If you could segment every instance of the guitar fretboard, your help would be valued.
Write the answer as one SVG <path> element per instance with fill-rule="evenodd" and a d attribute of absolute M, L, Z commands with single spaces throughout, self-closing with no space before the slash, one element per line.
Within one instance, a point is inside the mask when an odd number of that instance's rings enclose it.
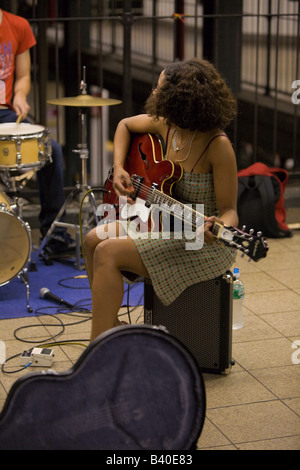
<path fill-rule="evenodd" d="M 184 221 L 184 223 L 190 225 L 194 231 L 203 224 L 205 219 L 205 216 L 188 205 L 180 202 L 168 195 L 167 195 L 156 189 L 154 185 L 150 187 L 144 185 L 137 179 L 136 175 L 132 175 L 132 183 L 138 197 L 145 200 L 147 206 L 155 206 L 157 205 L 160 210 L 174 216 L 176 218 Z"/>

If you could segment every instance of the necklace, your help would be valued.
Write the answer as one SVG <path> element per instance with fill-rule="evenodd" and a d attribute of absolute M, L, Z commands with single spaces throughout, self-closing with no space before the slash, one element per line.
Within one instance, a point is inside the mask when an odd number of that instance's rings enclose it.
<path fill-rule="evenodd" d="M 172 137 L 172 141 L 173 149 L 175 152 L 181 151 L 184 148 L 190 143 L 192 142 L 195 136 L 196 132 L 196 129 L 193 135 L 190 140 L 185 143 L 182 147 L 178 147 L 177 144 L 176 133 L 177 133 L 176 129 L 174 129 Z"/>
<path fill-rule="evenodd" d="M 179 149 L 176 145 L 176 136 L 174 135 L 176 130 L 176 128 L 173 133 L 172 142 L 174 151 L 177 152 L 181 150 L 189 144 L 189 148 L 186 157 L 180 160 L 176 159 L 176 162 L 182 162 L 186 161 L 189 157 L 190 156 L 191 148 L 193 142 L 196 134 L 196 129 L 190 140 L 186 143 L 180 148 Z"/>

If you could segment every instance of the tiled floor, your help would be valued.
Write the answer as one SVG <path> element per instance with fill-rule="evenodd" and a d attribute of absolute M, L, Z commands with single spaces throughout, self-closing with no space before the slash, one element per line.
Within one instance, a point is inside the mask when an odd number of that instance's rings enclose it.
<path fill-rule="evenodd" d="M 256 263 L 249 263 L 244 259 L 238 258 L 236 265 L 240 270 L 245 289 L 244 311 L 245 325 L 242 329 L 233 332 L 233 354 L 236 364 L 228 376 L 220 376 L 204 375 L 207 397 L 207 412 L 206 421 L 198 443 L 198 448 L 213 449 L 300 449 L 300 365 L 292 363 L 300 361 L 300 352 L 293 348 L 293 342 L 300 339 L 300 231 L 295 231 L 292 239 L 269 240 L 270 249 L 267 258 Z"/>
<path fill-rule="evenodd" d="M 236 265 L 240 270 L 246 293 L 244 304 L 245 326 L 241 329 L 233 332 L 233 357 L 236 362 L 229 375 L 222 376 L 211 374 L 204 374 L 207 399 L 207 409 L 205 423 L 198 441 L 198 449 L 246 450 L 273 449 L 300 450 L 300 365 L 292 362 L 300 362 L 300 350 L 294 349 L 296 340 L 300 348 L 300 231 L 295 229 L 293 239 L 269 240 L 270 249 L 267 258 L 256 263 L 249 263 L 244 259 L 238 258 Z M 9 357 L 28 349 L 57 331 L 58 327 L 43 326 L 45 319 L 40 317 L 0 321 L 0 338 L 5 341 Z M 52 367 L 58 371 L 67 370 L 84 350 L 82 344 L 55 346 L 55 361 Z M 63 335 L 58 338 L 59 341 L 89 338 L 90 321 L 66 327 Z M 14 381 L 26 372 L 21 372 L 7 375 L 0 372 L 0 406 L 3 406 L 7 393 Z M 14 329 L 34 323 L 36 328 L 22 331 L 22 338 L 34 339 L 34 343 L 25 344 L 14 338 Z M 7 363 L 7 370 L 14 370 L 20 367 L 17 359 Z M 74 318 L 63 316 L 65 325 L 74 322 Z M 53 321 L 47 318 L 48 325 Z"/>

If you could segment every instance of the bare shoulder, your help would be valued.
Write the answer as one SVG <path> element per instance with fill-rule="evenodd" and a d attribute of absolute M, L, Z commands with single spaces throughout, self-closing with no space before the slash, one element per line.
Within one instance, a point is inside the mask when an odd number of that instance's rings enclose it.
<path fill-rule="evenodd" d="M 210 146 L 208 150 L 208 157 L 210 162 L 212 166 L 227 165 L 231 163 L 236 163 L 236 158 L 233 146 L 230 139 L 224 134 L 220 135 L 212 141 Z"/>

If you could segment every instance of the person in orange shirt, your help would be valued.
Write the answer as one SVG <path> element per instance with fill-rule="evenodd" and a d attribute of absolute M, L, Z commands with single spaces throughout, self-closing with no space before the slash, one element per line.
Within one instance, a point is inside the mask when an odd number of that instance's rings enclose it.
<path fill-rule="evenodd" d="M 30 122 L 27 117 L 30 109 L 27 99 L 31 86 L 31 78 L 30 71 L 31 63 L 30 50 L 36 43 L 35 37 L 27 20 L 21 17 L 0 9 L 0 123 L 16 122 L 18 116 L 22 115 L 22 122 Z M 61 146 L 52 139 L 52 162 L 45 165 L 37 172 L 41 209 L 39 216 L 41 235 L 44 237 L 65 201 L 63 186 L 63 158 Z M 74 243 L 65 230 L 60 228 L 56 230 L 46 247 L 51 252 L 65 251 L 69 248 L 74 246 Z"/>

